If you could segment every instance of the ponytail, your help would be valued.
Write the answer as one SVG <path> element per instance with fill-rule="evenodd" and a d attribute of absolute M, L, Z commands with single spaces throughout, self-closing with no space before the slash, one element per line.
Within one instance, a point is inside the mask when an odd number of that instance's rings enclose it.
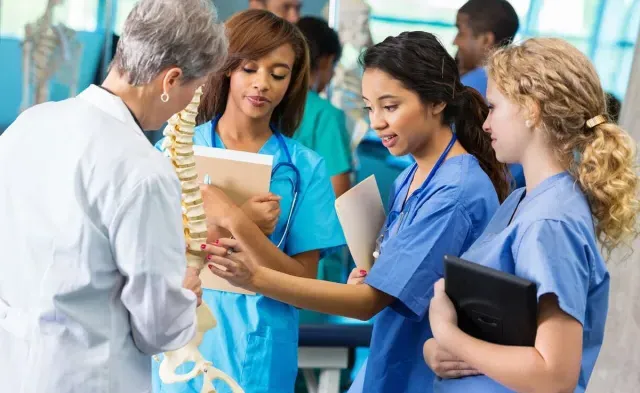
<path fill-rule="evenodd" d="M 492 148 L 490 135 L 483 131 L 482 125 L 490 112 L 483 98 L 475 89 L 468 87 L 463 87 L 460 91 L 461 96 L 457 114 L 454 119 L 455 128 L 458 139 L 465 150 L 477 158 L 481 167 L 490 178 L 497 192 L 500 202 L 504 201 L 509 194 L 511 189 L 510 178 L 506 165 L 497 160 L 494 149 Z"/>
<path fill-rule="evenodd" d="M 606 252 L 610 254 L 613 249 L 628 239 L 634 238 L 638 235 L 637 216 L 640 211 L 640 202 L 637 195 L 638 189 L 638 178 L 635 167 L 636 153 L 636 145 L 632 138 L 616 124 L 610 123 L 603 123 L 585 131 L 591 137 L 586 139 L 581 154 L 568 154 L 572 161 L 569 167 L 572 174 L 579 182 L 589 201 L 592 213 L 596 223 L 596 234 Z M 580 147 L 574 148 L 580 152 Z"/>

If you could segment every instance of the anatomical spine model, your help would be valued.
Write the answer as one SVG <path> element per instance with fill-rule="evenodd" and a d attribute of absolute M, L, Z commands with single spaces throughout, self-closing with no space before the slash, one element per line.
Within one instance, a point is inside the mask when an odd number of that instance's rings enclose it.
<path fill-rule="evenodd" d="M 207 234 L 206 219 L 199 185 L 193 148 L 193 143 L 195 120 L 203 89 L 199 88 L 188 106 L 182 111 L 172 117 L 164 131 L 165 139 L 163 143 L 163 147 L 170 159 L 182 185 L 182 203 L 184 232 L 187 243 L 187 265 L 201 270 L 204 264 L 204 258 L 200 246 L 206 242 Z M 241 387 L 231 378 L 221 371 L 213 367 L 212 363 L 206 360 L 198 349 L 205 333 L 218 324 L 207 304 L 203 303 L 196 309 L 196 319 L 197 329 L 195 337 L 184 347 L 175 351 L 165 353 L 160 365 L 159 372 L 160 379 L 167 384 L 188 381 L 200 375 L 204 376 L 201 393 L 216 393 L 212 382 L 217 379 L 222 380 L 228 384 L 234 393 L 244 393 Z M 176 374 L 176 368 L 187 362 L 195 362 L 194 368 L 188 373 L 184 374 Z"/>
<path fill-rule="evenodd" d="M 369 24 L 371 8 L 365 0 L 338 0 L 338 23 L 336 27 L 343 47 L 342 55 L 336 67 L 331 86 L 331 101 L 333 105 L 343 110 L 347 116 L 347 127 L 351 135 L 351 148 L 355 150 L 369 128 L 369 125 L 362 110 L 361 87 L 362 71 L 357 59 L 364 50 L 372 45 L 372 39 Z M 323 12 L 328 19 L 329 8 L 328 5 Z"/>
<path fill-rule="evenodd" d="M 76 39 L 74 30 L 62 25 L 53 25 L 53 13 L 55 8 L 61 4 L 64 0 L 49 0 L 44 13 L 36 22 L 25 26 L 25 36 L 23 44 L 23 87 L 20 111 L 24 111 L 29 107 L 49 100 L 49 82 L 55 76 L 69 86 L 69 96 L 75 96 L 77 88 L 78 71 L 81 58 L 82 46 Z"/>

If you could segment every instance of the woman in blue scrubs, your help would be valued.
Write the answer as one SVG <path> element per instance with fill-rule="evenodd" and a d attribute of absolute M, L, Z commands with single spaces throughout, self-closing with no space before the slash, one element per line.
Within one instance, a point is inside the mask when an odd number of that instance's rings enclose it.
<path fill-rule="evenodd" d="M 349 285 L 312 280 L 285 274 L 261 265 L 243 241 L 221 239 L 222 248 L 211 247 L 207 250 L 218 255 L 211 260 L 229 268 L 226 272 L 211 268 L 215 273 L 249 289 L 302 308 L 366 320 L 376 316 L 367 367 L 360 374 L 350 392 L 382 393 L 393 392 L 425 393 L 431 389 L 434 375 L 422 360 L 422 345 L 431 335 L 427 314 L 434 283 L 443 275 L 443 255 L 461 255 L 481 233 L 509 191 L 506 166 L 497 162 L 489 137 L 481 128 L 488 111 L 483 99 L 475 90 L 462 86 L 455 61 L 433 35 L 425 32 L 410 32 L 389 38 L 367 50 L 362 59 L 364 70 L 362 89 L 371 124 L 391 153 L 398 156 L 410 153 L 417 162 L 398 177 L 394 185 L 389 203 L 390 213 L 381 231 L 377 260 L 362 285 Z M 243 224 L 231 222 L 231 234 Z M 225 257 L 226 248 L 232 248 L 232 254 Z"/>
<path fill-rule="evenodd" d="M 635 172 L 635 144 L 626 132 L 607 120 L 605 96 L 594 67 L 580 51 L 564 41 L 556 39 L 530 39 L 519 45 L 499 50 L 489 61 L 488 100 L 492 109 L 484 125 L 501 163 L 522 163 L 527 186 L 512 193 L 500 208 L 484 233 L 462 257 L 468 260 L 513 274 L 537 283 L 538 301 L 538 328 L 534 347 L 507 347 L 481 341 L 465 334 L 457 326 L 456 313 L 444 290 L 443 281 L 438 282 L 430 309 L 431 325 L 435 338 L 425 345 L 425 359 L 433 369 L 444 369 L 436 360 L 438 352 L 448 353 L 484 375 L 458 379 L 436 379 L 435 392 L 581 392 L 585 391 L 602 344 L 608 307 L 609 276 L 598 242 L 607 256 L 617 245 L 635 238 L 640 203 L 637 198 L 638 178 Z"/>
<path fill-rule="evenodd" d="M 335 198 L 323 159 L 301 144 L 289 138 L 297 128 L 302 116 L 308 84 L 309 61 L 304 37 L 295 26 L 265 11 L 253 10 L 239 13 L 226 22 L 229 45 L 229 58 L 224 67 L 208 79 L 202 97 L 194 141 L 199 145 L 270 155 L 274 155 L 274 168 L 269 195 L 258 198 L 239 208 L 249 224 L 233 234 L 258 256 L 260 264 L 291 275 L 312 278 L 316 277 L 319 258 L 345 243 L 334 207 Z M 247 393 L 293 393 L 297 369 L 298 311 L 295 307 L 261 295 L 249 295 L 204 289 L 203 299 L 218 320 L 218 326 L 206 334 L 199 349 L 204 357 L 236 380 Z M 208 221 L 223 223 L 228 219 L 230 201 L 222 192 L 212 187 L 204 187 L 202 191 Z M 158 365 L 154 363 L 154 392 L 201 392 L 202 377 L 184 384 L 161 385 L 157 374 Z M 228 392 L 228 386 L 220 384 L 215 386 L 219 393 Z M 271 224 L 274 211 L 277 223 Z"/>

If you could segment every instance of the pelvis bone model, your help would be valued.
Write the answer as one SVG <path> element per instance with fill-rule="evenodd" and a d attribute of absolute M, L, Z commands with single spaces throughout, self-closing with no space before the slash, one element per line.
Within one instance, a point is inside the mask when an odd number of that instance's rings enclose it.
<path fill-rule="evenodd" d="M 184 231 L 187 242 L 187 264 L 200 270 L 204 264 L 204 257 L 199 246 L 206 242 L 207 234 L 206 220 L 200 188 L 197 179 L 197 174 L 193 148 L 194 127 L 202 89 L 199 88 L 188 106 L 182 111 L 172 117 L 164 131 L 165 139 L 163 143 L 163 147 L 170 158 L 182 185 L 182 199 Z M 215 327 L 217 323 L 211 311 L 206 304 L 202 303 L 196 310 L 196 318 L 197 330 L 195 337 L 184 347 L 177 350 L 165 353 L 160 365 L 159 372 L 160 379 L 166 384 L 185 382 L 202 375 L 203 379 L 202 393 L 217 393 L 213 386 L 213 381 L 219 379 L 228 384 L 234 393 L 244 393 L 243 389 L 228 375 L 213 367 L 212 363 L 206 360 L 200 352 L 198 348 L 206 332 Z M 194 362 L 195 366 L 189 373 L 177 374 L 175 369 L 187 362 Z"/>

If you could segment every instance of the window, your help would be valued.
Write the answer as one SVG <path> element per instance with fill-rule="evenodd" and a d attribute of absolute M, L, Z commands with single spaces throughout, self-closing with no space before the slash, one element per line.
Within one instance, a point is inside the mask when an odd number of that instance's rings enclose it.
<path fill-rule="evenodd" d="M 24 38 L 24 29 L 27 24 L 34 22 L 44 14 L 47 4 L 52 0 L 28 0 L 29 4 L 26 7 L 24 1 L 16 1 L 0 2 L 0 34 L 5 37 L 11 37 L 20 39 Z M 54 8 L 53 19 L 54 24 L 61 23 L 74 30 L 79 31 L 96 31 L 98 24 L 98 4 L 99 0 L 66 0 Z"/>
<path fill-rule="evenodd" d="M 137 3 L 137 0 L 118 0 L 117 4 L 115 16 L 114 33 L 119 36 L 121 35 L 125 20 L 135 4 Z"/>
<path fill-rule="evenodd" d="M 628 80 L 640 23 L 640 0 L 509 0 L 520 17 L 520 28 L 516 40 L 540 36 L 553 36 L 563 38 L 578 48 L 590 58 L 598 71 L 605 89 L 620 98 L 624 96 Z M 455 49 L 452 42 L 456 34 L 455 21 L 457 11 L 467 0 L 368 0 L 372 10 L 370 28 L 374 42 L 379 42 L 390 35 L 396 35 L 405 30 L 423 30 L 431 32 L 438 36 L 445 47 L 453 56 Z"/>

